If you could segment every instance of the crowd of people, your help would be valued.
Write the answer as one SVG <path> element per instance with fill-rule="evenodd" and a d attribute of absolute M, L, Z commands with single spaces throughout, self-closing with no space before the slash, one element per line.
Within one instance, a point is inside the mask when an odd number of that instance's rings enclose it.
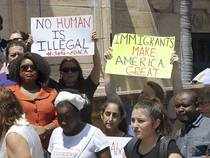
<path fill-rule="evenodd" d="M 106 99 L 100 107 L 100 111 L 97 119 L 97 123 L 91 120 L 91 116 L 93 103 L 93 96 L 99 84 L 101 65 L 100 58 L 97 48 L 93 57 L 93 67 L 88 77 L 84 78 L 80 64 L 74 57 L 67 57 L 63 59 L 59 67 L 60 77 L 58 81 L 53 80 L 50 76 L 50 67 L 46 59 L 37 54 L 30 52 L 33 41 L 31 35 L 18 30 L 12 33 L 8 40 L 0 39 L 1 66 L 0 77 L 0 158 L 46 158 L 50 157 L 55 158 L 110 158 L 114 155 L 106 138 L 111 137 L 125 138 L 130 137 L 129 142 L 120 150 L 124 150 L 119 157 L 126 158 L 159 158 L 206 157 L 210 156 L 210 119 L 207 115 L 203 115 L 201 108 L 205 103 L 199 92 L 193 89 L 183 90 L 172 97 L 172 102 L 171 106 L 176 117 L 176 121 L 171 121 L 164 91 L 160 85 L 151 81 L 145 83 L 142 92 L 136 100 L 131 113 L 129 114 L 116 90 L 111 86 L 109 74 L 105 74 L 105 83 Z M 106 61 L 111 57 L 111 49 L 109 48 L 106 54 Z M 178 130 L 175 125 L 178 120 L 182 125 Z M 96 35 L 94 31 L 92 35 L 92 40 L 96 43 Z M 3 19 L 0 15 L 0 30 L 2 30 Z M 126 118 L 130 116 L 130 123 Z"/>

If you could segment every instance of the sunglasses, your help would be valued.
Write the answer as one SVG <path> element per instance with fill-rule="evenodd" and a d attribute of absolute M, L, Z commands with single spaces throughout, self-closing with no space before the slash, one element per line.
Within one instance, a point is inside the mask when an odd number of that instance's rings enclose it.
<path fill-rule="evenodd" d="M 36 69 L 35 65 L 23 65 L 19 68 L 23 71 L 27 71 L 30 67 L 30 70 L 35 71 Z"/>
<path fill-rule="evenodd" d="M 68 67 L 64 68 L 63 69 L 62 67 L 61 72 L 68 73 L 71 71 L 73 73 L 80 71 L 79 70 L 79 68 L 77 67 L 66 68 Z"/>
<path fill-rule="evenodd" d="M 10 39 L 6 41 L 9 43 L 10 43 L 14 41 L 23 41 L 23 38 L 13 38 L 15 39 Z"/>

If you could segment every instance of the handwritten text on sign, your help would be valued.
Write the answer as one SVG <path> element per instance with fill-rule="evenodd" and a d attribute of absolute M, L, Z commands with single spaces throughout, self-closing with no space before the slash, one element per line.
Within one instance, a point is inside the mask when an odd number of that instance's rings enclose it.
<path fill-rule="evenodd" d="M 90 15 L 83 15 L 81 16 L 75 16 L 55 17 L 33 18 L 31 18 L 31 31 L 34 42 L 32 46 L 32 52 L 40 54 L 42 56 L 48 57 L 53 56 L 78 56 L 93 55 L 94 51 L 94 44 L 91 39 L 91 35 L 93 27 L 93 23 L 92 16 Z"/>
<path fill-rule="evenodd" d="M 125 156 L 124 148 L 128 142 L 133 138 L 129 137 L 105 137 L 109 143 L 109 145 L 111 153 L 111 157 L 114 158 L 124 158 Z"/>
<path fill-rule="evenodd" d="M 106 73 L 122 75 L 135 76 L 149 77 L 158 78 L 171 78 L 172 65 L 170 63 L 171 56 L 175 46 L 175 37 L 167 37 L 147 36 L 135 34 L 122 33 L 114 36 L 113 45 L 112 59 L 107 61 L 107 63 L 105 71 Z"/>

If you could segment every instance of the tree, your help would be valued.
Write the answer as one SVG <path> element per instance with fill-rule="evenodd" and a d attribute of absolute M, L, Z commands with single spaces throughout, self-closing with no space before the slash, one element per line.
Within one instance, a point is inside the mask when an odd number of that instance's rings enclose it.
<path fill-rule="evenodd" d="M 192 8 L 192 0 L 181 0 L 180 3 L 180 24 L 181 30 L 180 37 L 180 52 L 181 70 L 181 74 L 182 84 L 185 84 L 190 82 L 192 78 L 193 68 L 193 58 L 192 43 L 191 32 L 192 24 L 191 26 Z"/>

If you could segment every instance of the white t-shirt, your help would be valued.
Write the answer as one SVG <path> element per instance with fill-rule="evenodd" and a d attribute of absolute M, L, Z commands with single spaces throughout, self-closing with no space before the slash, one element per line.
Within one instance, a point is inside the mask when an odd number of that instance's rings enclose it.
<path fill-rule="evenodd" d="M 61 127 L 56 128 L 53 132 L 50 139 L 48 150 L 51 154 L 51 158 L 96 158 L 96 152 L 98 152 L 104 149 L 109 146 L 107 141 L 105 140 L 105 136 L 100 129 L 97 128 L 89 124 L 86 124 L 86 125 L 82 131 L 78 134 L 74 136 L 68 136 L 64 135 L 63 130 Z"/>
<path fill-rule="evenodd" d="M 31 156 L 33 158 L 43 158 L 44 156 L 42 147 L 40 139 L 38 135 L 34 129 L 29 125 L 14 125 L 10 127 L 10 128 L 7 132 L 4 139 L 3 139 L 1 144 L 0 145 L 0 158 L 5 158 L 9 157 L 7 155 L 6 148 L 6 144 L 5 140 L 8 134 L 12 133 L 16 133 L 23 137 L 26 141 L 28 144 L 30 150 Z"/>

